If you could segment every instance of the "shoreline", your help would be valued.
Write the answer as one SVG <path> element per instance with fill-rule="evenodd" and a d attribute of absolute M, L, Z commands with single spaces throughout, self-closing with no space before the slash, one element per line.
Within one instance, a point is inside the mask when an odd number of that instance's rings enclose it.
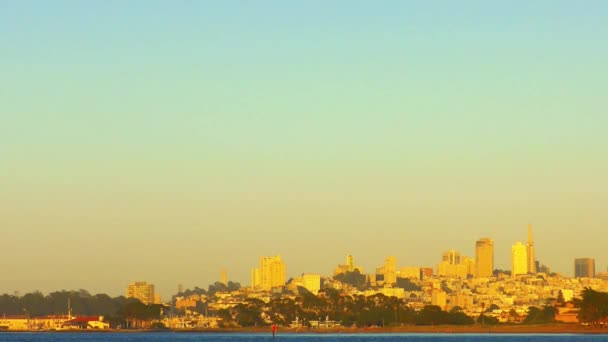
<path fill-rule="evenodd" d="M 436 326 L 405 326 L 361 328 L 349 328 L 345 327 L 333 329 L 287 328 L 279 329 L 277 334 L 402 334 L 427 334 L 431 333 L 442 334 L 608 334 L 608 327 L 600 327 L 584 326 L 576 324 L 546 324 L 542 325 L 527 325 L 463 326 L 444 325 Z M 95 330 L 74 330 L 44 331 L 28 330 L 24 331 L 10 330 L 0 330 L 0 334 L 5 333 L 120 333 L 194 333 L 223 334 L 240 333 L 253 333 L 258 334 L 271 333 L 270 327 L 250 327 L 244 328 L 188 329 L 160 329 L 156 330 L 142 329 L 127 330 L 123 329 Z"/>

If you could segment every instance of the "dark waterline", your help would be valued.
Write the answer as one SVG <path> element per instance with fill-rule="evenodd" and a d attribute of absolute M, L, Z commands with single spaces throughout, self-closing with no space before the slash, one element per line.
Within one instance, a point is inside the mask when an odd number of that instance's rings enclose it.
<path fill-rule="evenodd" d="M 476 342 L 495 341 L 504 342 L 537 341 L 581 341 L 585 342 L 608 341 L 608 336 L 604 335 L 552 334 L 426 334 L 381 334 L 279 334 L 273 339 L 271 334 L 267 333 L 134 333 L 0 333 L 0 341 L 13 342 L 23 342 L 27 341 L 40 342 L 56 341 L 74 342 L 78 341 L 91 342 L 117 341 L 121 342 L 158 341 L 175 341 L 179 342 L 204 341 L 238 342 L 253 341 L 266 341 L 311 342 L 315 341 L 326 342 L 370 342 L 377 341 L 388 342 L 397 341 L 420 342 L 464 342 L 469 341 Z"/>

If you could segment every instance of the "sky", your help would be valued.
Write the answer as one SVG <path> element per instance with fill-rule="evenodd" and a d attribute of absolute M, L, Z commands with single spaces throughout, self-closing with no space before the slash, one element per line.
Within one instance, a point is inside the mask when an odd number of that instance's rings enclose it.
<path fill-rule="evenodd" d="M 289 1 L 4 1 L 0 6 L 0 293 L 80 289 L 120 296 L 130 282 L 144 280 L 153 283 L 165 299 L 176 293 L 177 285 L 205 287 L 220 278 L 221 269 L 227 269 L 229 279 L 249 286 L 251 268 L 258 266 L 259 256 L 280 254 L 287 265 L 288 278 L 305 273 L 328 274 L 351 253 L 366 272 L 374 270 L 389 255 L 397 256 L 398 266 L 436 266 L 443 252 L 452 248 L 473 257 L 475 240 L 486 236 L 495 240 L 495 267 L 510 270 L 510 245 L 527 238 L 527 224 L 533 224 L 537 258 L 556 272 L 572 275 L 574 257 L 595 257 L 597 271 L 607 270 L 608 186 L 608 119 L 606 93 L 608 86 L 608 2 L 604 1 Z"/>

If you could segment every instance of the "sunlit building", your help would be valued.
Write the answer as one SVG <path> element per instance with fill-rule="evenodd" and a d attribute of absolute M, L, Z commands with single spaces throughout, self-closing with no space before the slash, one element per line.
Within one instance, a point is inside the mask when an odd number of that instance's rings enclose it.
<path fill-rule="evenodd" d="M 476 241 L 476 277 L 487 278 L 493 276 L 494 264 L 494 240 L 487 238 L 483 238 Z"/>
<path fill-rule="evenodd" d="M 312 293 L 316 295 L 319 292 L 321 283 L 321 276 L 318 274 L 304 274 L 302 277 L 302 282 L 305 288 Z"/>
<path fill-rule="evenodd" d="M 286 266 L 282 261 L 279 255 L 273 257 L 265 256 L 260 258 L 260 267 L 252 270 L 252 288 L 259 290 L 269 291 L 273 288 L 284 286 L 286 279 Z"/>
<path fill-rule="evenodd" d="M 135 298 L 139 300 L 145 304 L 152 304 L 156 302 L 155 292 L 153 284 L 149 284 L 144 281 L 140 282 L 136 282 L 129 284 L 126 290 L 126 298 Z"/>
<path fill-rule="evenodd" d="M 466 257 L 462 257 L 459 252 L 452 250 L 442 253 L 442 261 L 438 264 L 437 269 L 437 274 L 441 276 L 463 278 L 463 279 L 475 273 L 475 262 L 473 259 Z"/>
<path fill-rule="evenodd" d="M 528 267 L 527 246 L 518 241 L 515 245 L 512 246 L 512 276 L 514 277 L 518 275 L 523 275 L 528 273 Z"/>

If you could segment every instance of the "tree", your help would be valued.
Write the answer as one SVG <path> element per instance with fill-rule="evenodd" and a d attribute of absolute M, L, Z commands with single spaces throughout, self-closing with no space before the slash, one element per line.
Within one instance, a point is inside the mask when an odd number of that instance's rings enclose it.
<path fill-rule="evenodd" d="M 602 322 L 604 323 L 608 321 L 608 293 L 595 291 L 589 288 L 585 288 L 582 293 L 582 299 L 575 301 L 575 305 L 580 306 L 579 318 L 581 322 L 590 323 L 598 323 Z"/>
<path fill-rule="evenodd" d="M 410 279 L 406 278 L 397 278 L 397 287 L 403 288 L 406 291 L 421 291 L 421 287 L 413 283 Z"/>
<path fill-rule="evenodd" d="M 555 321 L 555 317 L 556 311 L 555 307 L 547 305 L 540 308 L 532 306 L 528 308 L 528 313 L 525 319 L 524 319 L 523 323 L 528 324 L 542 324 L 551 323 Z"/>
<path fill-rule="evenodd" d="M 563 306 L 565 303 L 565 299 L 561 290 L 559 290 L 556 302 L 558 304 L 556 305 Z"/>
<path fill-rule="evenodd" d="M 356 269 L 352 272 L 348 272 L 336 275 L 334 279 L 346 284 L 348 284 L 359 289 L 364 289 L 368 288 L 368 284 L 366 283 L 366 279 L 365 275 L 362 275 L 359 270 Z"/>

